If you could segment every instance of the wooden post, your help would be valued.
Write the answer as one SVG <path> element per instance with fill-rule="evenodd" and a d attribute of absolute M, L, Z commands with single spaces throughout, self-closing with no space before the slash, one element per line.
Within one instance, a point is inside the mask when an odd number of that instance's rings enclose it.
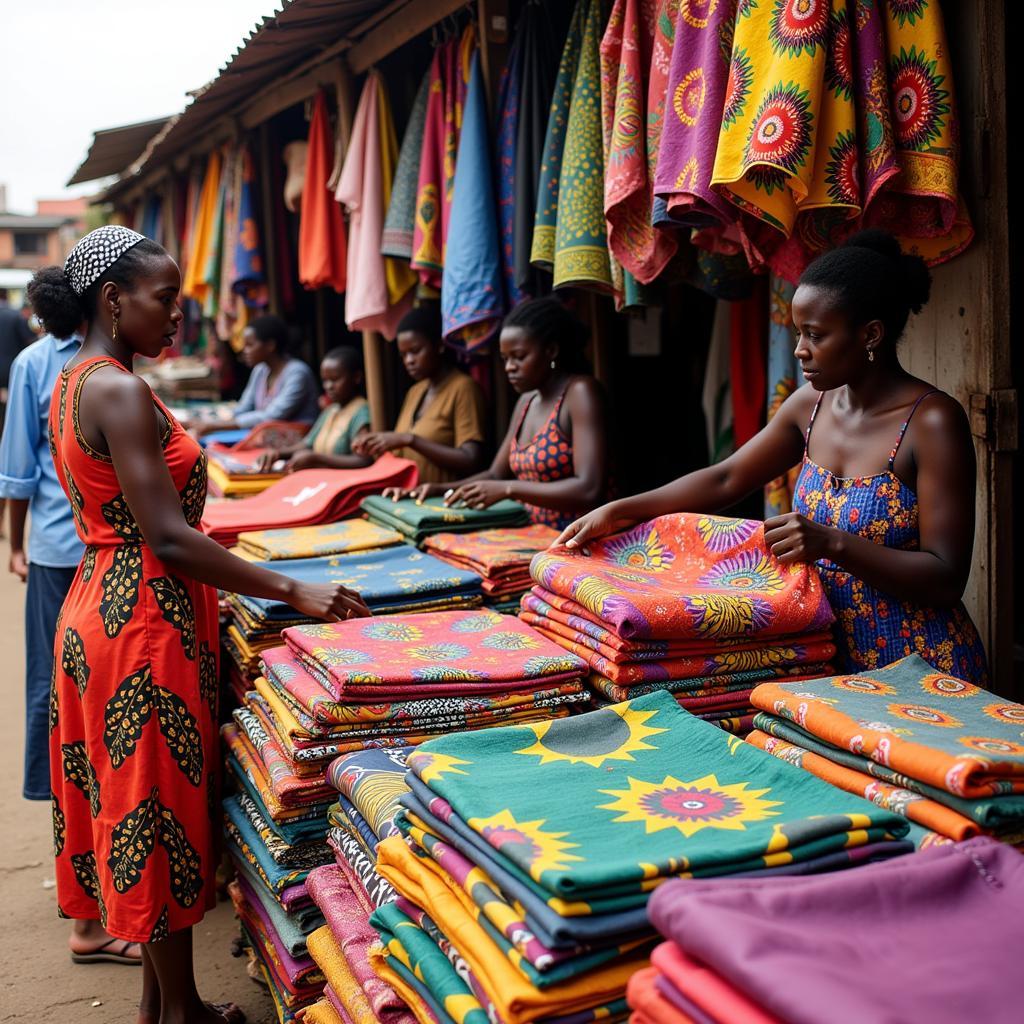
<path fill-rule="evenodd" d="M 279 283 L 276 241 L 273 187 L 274 180 L 268 122 L 258 126 L 258 159 L 257 163 L 259 170 L 261 211 L 262 215 L 263 249 L 268 290 L 268 310 L 271 314 L 278 315 L 282 313 Z"/>
<path fill-rule="evenodd" d="M 591 334 L 592 357 L 594 376 L 606 389 L 610 389 L 611 357 L 611 327 L 614 318 L 608 314 L 612 312 L 607 308 L 610 300 L 606 297 L 592 291 L 588 293 L 586 306 Z"/>

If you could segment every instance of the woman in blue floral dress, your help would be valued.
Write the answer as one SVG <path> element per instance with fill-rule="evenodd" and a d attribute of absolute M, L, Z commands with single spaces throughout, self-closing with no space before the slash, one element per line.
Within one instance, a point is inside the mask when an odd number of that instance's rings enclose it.
<path fill-rule="evenodd" d="M 766 521 L 765 542 L 782 562 L 816 562 L 836 616 L 837 663 L 843 671 L 869 671 L 916 652 L 939 670 L 984 686 L 989 678 L 986 657 L 978 634 L 961 601 L 971 567 L 976 483 L 975 455 L 967 418 L 957 400 L 908 373 L 900 364 L 897 346 L 911 312 L 919 312 L 930 295 L 930 275 L 922 259 L 902 253 L 895 239 L 881 231 L 864 231 L 817 259 L 805 272 L 792 302 L 797 356 L 808 383 L 785 402 L 768 426 L 726 461 L 683 477 L 656 490 L 605 505 L 570 525 L 559 539 L 573 547 L 655 516 L 684 511 L 724 509 L 800 463 L 793 512 Z"/>

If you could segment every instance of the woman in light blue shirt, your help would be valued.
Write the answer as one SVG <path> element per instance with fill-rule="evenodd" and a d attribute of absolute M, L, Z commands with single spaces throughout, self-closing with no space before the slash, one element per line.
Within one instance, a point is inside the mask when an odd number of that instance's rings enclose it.
<path fill-rule="evenodd" d="M 243 360 L 251 369 L 251 374 L 230 421 L 220 421 L 195 425 L 198 434 L 235 429 L 249 429 L 265 422 L 282 421 L 311 424 L 318 417 L 320 387 L 315 375 L 305 362 L 289 354 L 289 329 L 283 320 L 275 316 L 260 316 L 248 325 L 243 334 Z"/>

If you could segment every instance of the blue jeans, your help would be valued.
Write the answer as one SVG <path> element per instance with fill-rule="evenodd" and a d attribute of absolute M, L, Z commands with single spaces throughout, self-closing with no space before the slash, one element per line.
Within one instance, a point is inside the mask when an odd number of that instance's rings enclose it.
<path fill-rule="evenodd" d="M 23 796 L 31 800 L 49 800 L 51 796 L 49 761 L 49 703 L 56 624 L 63 603 L 76 573 L 75 568 L 55 568 L 31 564 L 29 568 L 25 609 L 26 661 L 26 740 Z"/>

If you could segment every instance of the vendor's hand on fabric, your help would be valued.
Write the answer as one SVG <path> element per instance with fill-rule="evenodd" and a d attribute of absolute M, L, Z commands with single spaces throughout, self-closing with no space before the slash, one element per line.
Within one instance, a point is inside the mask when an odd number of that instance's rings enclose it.
<path fill-rule="evenodd" d="M 319 454 L 311 449 L 304 449 L 292 455 L 285 467 L 285 473 L 292 473 L 300 470 L 316 468 L 321 465 Z"/>
<path fill-rule="evenodd" d="M 811 563 L 830 556 L 831 541 L 835 533 L 834 529 L 814 522 L 797 513 L 789 513 L 766 520 L 764 524 L 764 538 L 766 546 L 779 561 L 785 564 L 798 563 Z"/>
<path fill-rule="evenodd" d="M 18 577 L 23 584 L 27 581 L 28 571 L 28 565 L 26 556 L 24 550 L 12 550 L 10 554 L 9 565 L 9 571 L 14 575 Z"/>
<path fill-rule="evenodd" d="M 398 501 L 409 498 L 421 503 L 431 497 L 437 497 L 444 493 L 447 485 L 426 483 L 412 488 L 389 487 L 384 490 L 382 496 L 393 501 Z"/>
<path fill-rule="evenodd" d="M 317 620 L 342 621 L 352 618 L 368 617 L 372 615 L 359 593 L 339 584 L 297 584 L 288 602 L 301 613 Z"/>
<path fill-rule="evenodd" d="M 281 456 L 277 450 L 269 449 L 259 458 L 257 465 L 258 472 L 263 473 L 268 473 L 272 472 L 274 464 L 278 461 Z"/>
<path fill-rule="evenodd" d="M 411 446 L 413 437 L 409 433 L 387 432 L 370 432 L 356 438 L 353 444 L 353 449 L 359 454 L 376 459 L 388 452 Z"/>
<path fill-rule="evenodd" d="M 579 549 L 591 542 L 632 527 L 637 521 L 622 514 L 616 502 L 610 502 L 584 515 L 569 525 L 553 543 L 552 547 L 564 545 L 572 549 Z"/>
<path fill-rule="evenodd" d="M 477 510 L 482 510 L 509 496 L 509 482 L 497 480 L 479 480 L 464 485 L 445 495 L 444 504 L 449 507 L 465 506 Z"/>

